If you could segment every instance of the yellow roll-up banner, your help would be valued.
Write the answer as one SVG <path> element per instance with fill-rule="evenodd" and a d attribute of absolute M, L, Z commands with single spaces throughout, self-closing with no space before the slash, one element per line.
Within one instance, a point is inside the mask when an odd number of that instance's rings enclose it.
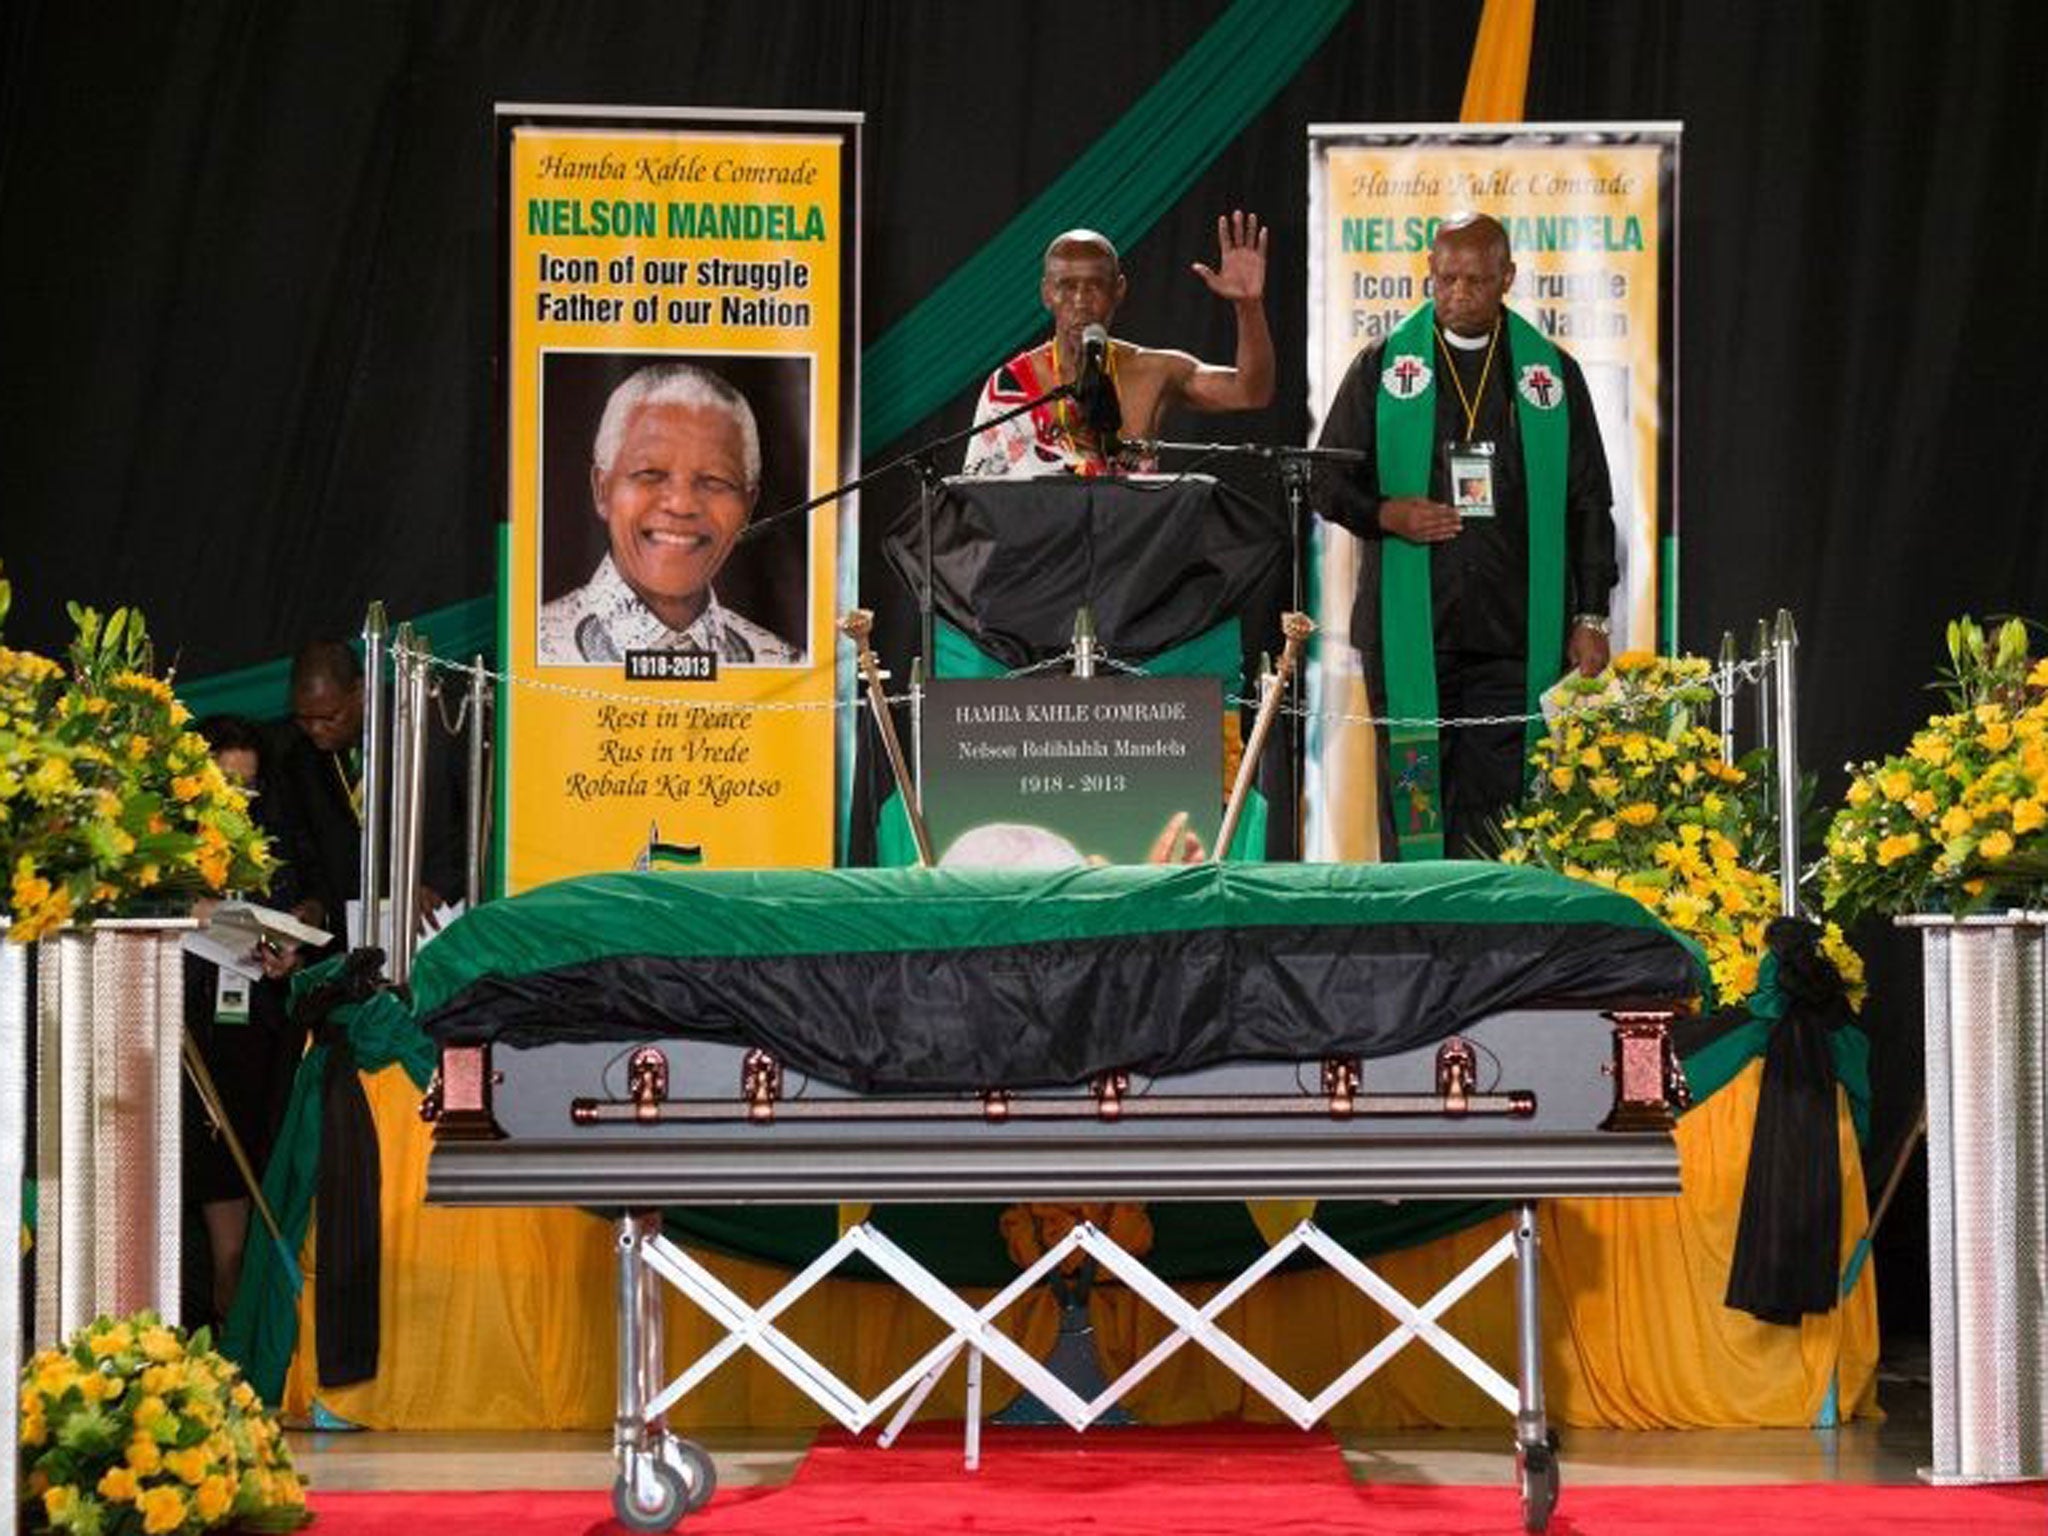
<path fill-rule="evenodd" d="M 851 671 L 841 662 L 834 623 L 852 598 L 856 516 L 852 498 L 797 510 L 852 477 L 857 460 L 859 119 L 845 114 L 640 112 L 501 107 L 506 522 L 499 592 L 507 691 L 501 707 L 500 825 L 506 888 L 652 861 L 732 868 L 832 864 L 848 732 Z"/>
<path fill-rule="evenodd" d="M 1677 124 L 1533 125 L 1315 127 L 1310 130 L 1310 286 L 1308 366 L 1311 414 L 1317 430 L 1352 358 L 1430 297 L 1426 259 L 1439 221 L 1463 210 L 1491 214 L 1507 227 L 1517 273 L 1506 302 L 1580 362 L 1598 416 L 1609 465 L 1620 579 L 1611 601 L 1614 651 L 1672 644 L 1676 605 L 1670 583 L 1677 528 L 1675 500 L 1676 220 L 1679 131 Z M 1318 648 L 1308 674 L 1313 718 L 1307 746 L 1304 845 L 1309 858 L 1376 858 L 1370 808 L 1373 776 L 1371 733 L 1353 722 L 1366 713 L 1359 659 L 1346 643 L 1357 557 L 1350 534 L 1324 524 L 1315 541 Z"/>

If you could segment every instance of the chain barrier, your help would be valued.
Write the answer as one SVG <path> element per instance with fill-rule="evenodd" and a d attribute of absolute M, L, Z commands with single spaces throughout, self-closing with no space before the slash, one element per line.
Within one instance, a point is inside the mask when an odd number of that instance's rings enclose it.
<path fill-rule="evenodd" d="M 1390 716 L 1313 709 L 1300 705 L 1282 705 L 1277 712 L 1287 717 L 1330 725 L 1445 730 L 1521 725 L 1543 718 L 1540 712 L 1438 718 Z M 643 706 L 648 696 L 553 682 L 484 669 L 428 653 L 421 658 L 431 671 L 458 675 L 468 681 L 480 676 L 498 688 L 511 687 L 589 702 Z M 865 697 L 842 700 L 816 701 L 733 701 L 713 699 L 687 700 L 694 707 L 778 713 L 818 713 L 865 709 Z M 1713 665 L 1704 677 L 1684 685 L 1688 690 L 1706 686 L 1718 697 L 1761 682 L 1769 669 L 1769 660 L 1760 657 Z M 444 730 L 452 736 L 463 732 L 473 695 L 464 691 L 451 722 L 439 680 L 429 690 Z M 1000 677 L 1011 680 L 1046 674 L 1071 665 L 1076 655 L 1070 650 L 1037 663 L 1005 671 Z M 1096 666 L 1125 676 L 1151 676 L 1146 668 L 1097 651 Z M 1264 702 L 1256 696 L 1227 695 L 1224 701 L 1228 707 L 1257 709 Z M 913 703 L 914 693 L 885 694 L 885 702 L 895 707 Z M 1678 688 L 1643 694 L 1644 703 L 1679 694 Z M 1599 707 L 1598 700 L 1562 710 L 1563 715 Z"/>
<path fill-rule="evenodd" d="M 463 691 L 452 722 L 449 718 L 444 689 L 439 679 L 430 679 L 427 696 L 434 702 L 435 712 L 446 735 L 461 736 L 467 722 L 475 693 L 474 688 Z M 474 672 L 469 666 L 459 669 L 466 678 L 474 678 Z M 439 658 L 429 658 L 430 664 Z"/>
<path fill-rule="evenodd" d="M 511 687 L 589 702 L 644 706 L 651 701 L 647 694 L 620 693 L 547 681 L 488 669 L 478 670 L 473 664 L 453 661 L 428 653 L 422 658 L 430 669 L 459 675 L 466 679 L 480 676 L 498 688 Z M 865 709 L 867 700 L 862 697 L 841 701 L 742 701 L 696 698 L 685 700 L 691 707 L 767 713 L 817 713 Z M 906 693 L 884 696 L 891 705 L 908 704 L 913 695 Z"/>
<path fill-rule="evenodd" d="M 1015 680 L 1048 672 L 1058 668 L 1068 666 L 1077 659 L 1077 653 L 1070 650 L 1040 662 L 1008 670 L 1001 674 L 1002 681 Z M 1098 648 L 1094 656 L 1094 665 L 1130 676 L 1151 676 L 1150 671 L 1141 665 L 1125 662 Z"/>
<path fill-rule="evenodd" d="M 1383 726 L 1392 729 L 1463 729 L 1508 725 L 1524 725 L 1546 719 L 1540 711 L 1463 717 L 1400 717 L 1309 709 L 1305 706 L 1281 705 L 1277 712 L 1288 717 L 1337 725 Z M 1715 664 L 1705 676 L 1682 686 L 1685 691 L 1705 686 L 1719 698 L 1744 686 L 1754 686 L 1762 680 L 1769 666 L 1767 659 L 1757 658 L 1728 665 Z M 1664 690 L 1646 691 L 1637 701 L 1646 704 L 1679 696 L 1680 686 Z M 1603 706 L 1597 696 L 1584 704 L 1563 706 L 1558 717 L 1595 710 Z M 1241 708 L 1258 708 L 1263 701 L 1257 697 L 1228 696 L 1226 704 Z M 1724 674 L 1729 678 L 1724 689 Z"/>

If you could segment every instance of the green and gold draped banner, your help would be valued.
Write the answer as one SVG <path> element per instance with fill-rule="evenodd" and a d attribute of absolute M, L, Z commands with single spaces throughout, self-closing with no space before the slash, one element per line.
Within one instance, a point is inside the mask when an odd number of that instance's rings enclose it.
<path fill-rule="evenodd" d="M 1185 192 L 1195 179 L 1292 78 L 1349 8 L 1350 0 L 1298 0 L 1280 7 L 1263 0 L 1237 0 L 1141 98 L 1078 159 L 912 311 L 865 350 L 863 361 L 862 440 L 878 448 L 974 386 L 1044 322 L 1037 292 L 1043 251 L 1049 235 L 1081 223 L 1100 229 L 1121 247 L 1135 241 Z"/>
<path fill-rule="evenodd" d="M 1486 0 L 1476 34 L 1459 118 L 1466 123 L 1500 123 L 1521 121 L 1525 112 L 1526 89 L 1535 22 L 1536 0 Z"/>

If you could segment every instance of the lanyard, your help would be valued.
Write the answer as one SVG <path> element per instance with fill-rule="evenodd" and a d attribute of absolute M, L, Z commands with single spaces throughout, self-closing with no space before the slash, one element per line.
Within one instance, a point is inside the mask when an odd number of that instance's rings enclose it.
<path fill-rule="evenodd" d="M 1498 319 L 1489 339 L 1481 374 L 1472 396 L 1467 395 L 1450 348 L 1439 331 L 1437 341 L 1465 416 L 1466 426 L 1464 441 L 1472 441 L 1476 432 L 1476 417 L 1479 406 L 1483 401 L 1493 359 L 1501 330 L 1501 325 Z"/>
<path fill-rule="evenodd" d="M 362 826 L 364 811 L 364 779 L 359 775 L 352 783 L 343 762 L 341 753 L 331 753 L 330 760 L 358 826 Z"/>

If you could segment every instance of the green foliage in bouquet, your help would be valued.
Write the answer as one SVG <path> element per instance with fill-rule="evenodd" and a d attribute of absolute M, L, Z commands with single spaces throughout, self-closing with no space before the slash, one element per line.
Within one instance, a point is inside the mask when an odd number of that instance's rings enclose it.
<path fill-rule="evenodd" d="M 2048 902 L 2048 658 L 2030 655 L 2028 625 L 2014 618 L 1988 633 L 1967 616 L 1948 625 L 1949 671 L 1940 684 L 1948 707 L 1916 732 L 1902 753 L 1851 767 L 1852 782 L 1827 832 L 1821 874 L 1826 901 L 1847 916 L 1937 911 L 1961 914 L 2007 904 L 2038 906 Z"/>
<path fill-rule="evenodd" d="M 21 1530 L 28 1532 L 66 1531 L 78 1536 L 159 1536 L 227 1528 L 274 1533 L 299 1529 L 311 1518 L 281 1430 L 235 1365 L 212 1350 L 206 1329 L 189 1336 L 147 1311 L 119 1321 L 101 1317 L 57 1349 L 40 1350 L 27 1364 L 20 1383 Z"/>
<path fill-rule="evenodd" d="M 69 610 L 77 632 L 66 668 L 42 656 L 0 646 L 0 872 L 8 881 L 9 938 L 26 943 L 69 921 L 109 915 L 142 900 L 184 901 L 201 894 L 263 889 L 272 865 L 266 841 L 252 822 L 243 792 L 223 776 L 166 682 L 154 674 L 150 643 L 142 615 L 123 607 L 107 617 L 73 603 Z M 11 592 L 0 579 L 0 627 L 4 627 Z"/>
<path fill-rule="evenodd" d="M 1627 652 L 1615 658 L 1609 676 L 1569 679 L 1567 703 L 1531 756 L 1535 788 L 1503 826 L 1503 862 L 1538 865 L 1627 894 L 1705 950 L 1718 999 L 1723 1005 L 1738 1004 L 1755 990 L 1769 922 L 1780 912 L 1779 883 L 1766 869 L 1775 844 L 1758 753 L 1738 763 L 1723 762 L 1720 734 L 1702 723 L 1715 700 L 1708 660 Z M 1821 945 L 1860 1002 L 1862 962 L 1831 923 Z"/>

